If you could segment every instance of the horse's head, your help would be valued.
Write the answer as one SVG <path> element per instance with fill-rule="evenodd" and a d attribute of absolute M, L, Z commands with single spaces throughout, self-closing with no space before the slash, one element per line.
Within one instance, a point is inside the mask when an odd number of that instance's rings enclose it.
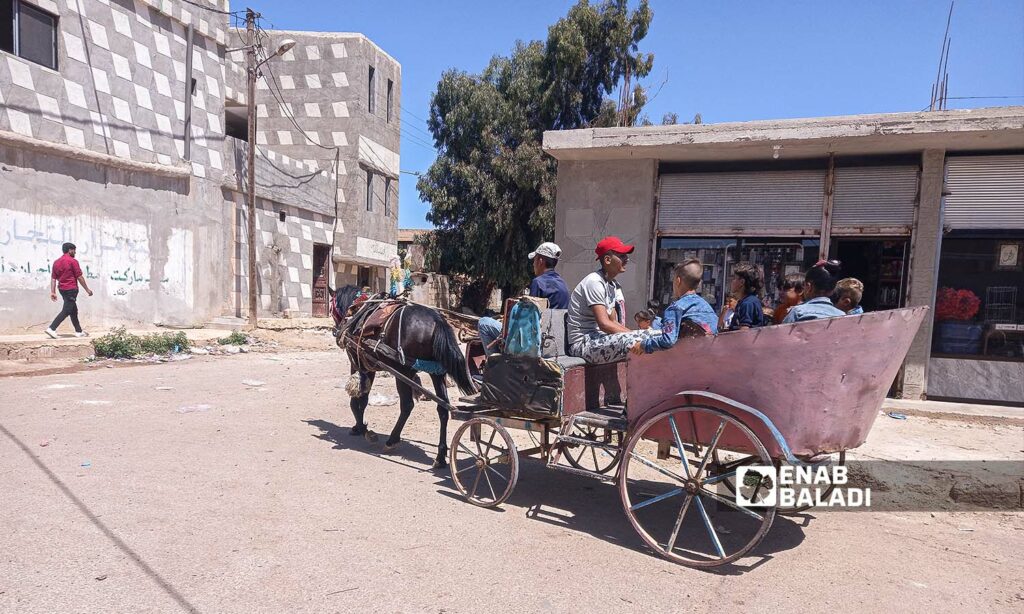
<path fill-rule="evenodd" d="M 332 306 L 331 314 L 335 325 L 335 335 L 341 329 L 345 322 L 353 313 L 356 300 L 361 294 L 361 290 L 357 286 L 347 285 L 338 289 L 334 294 L 331 302 Z"/>

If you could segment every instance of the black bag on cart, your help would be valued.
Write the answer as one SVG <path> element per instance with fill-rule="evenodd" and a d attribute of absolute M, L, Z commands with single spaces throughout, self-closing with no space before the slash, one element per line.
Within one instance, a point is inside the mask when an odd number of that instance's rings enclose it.
<path fill-rule="evenodd" d="M 549 415 L 558 415 L 561 403 L 562 383 L 562 371 L 557 363 L 533 356 L 499 354 L 488 357 L 479 398 L 481 402 L 487 405 L 504 409 Z"/>

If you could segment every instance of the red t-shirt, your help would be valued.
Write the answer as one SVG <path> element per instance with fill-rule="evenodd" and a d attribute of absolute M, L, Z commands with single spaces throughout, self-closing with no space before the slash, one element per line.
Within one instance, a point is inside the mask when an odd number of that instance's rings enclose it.
<path fill-rule="evenodd" d="M 64 254 L 53 263 L 51 278 L 58 280 L 58 288 L 61 290 L 72 290 L 78 287 L 78 277 L 82 276 L 82 271 L 76 259 L 72 257 L 68 254 Z"/>

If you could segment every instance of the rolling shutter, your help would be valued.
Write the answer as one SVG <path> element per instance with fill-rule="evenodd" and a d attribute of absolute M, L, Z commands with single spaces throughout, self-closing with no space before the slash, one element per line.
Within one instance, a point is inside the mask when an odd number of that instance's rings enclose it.
<path fill-rule="evenodd" d="M 917 198 L 919 173 L 917 166 L 889 166 L 885 167 L 838 167 L 836 171 L 833 197 L 832 228 L 842 233 L 843 229 L 886 229 L 910 233 L 914 222 L 914 211 Z"/>
<path fill-rule="evenodd" d="M 685 173 L 663 174 L 660 179 L 658 222 L 659 231 L 666 234 L 683 234 L 718 231 L 728 234 L 756 232 L 762 230 L 787 231 L 797 234 L 819 234 L 826 172 L 822 170 Z"/>
<path fill-rule="evenodd" d="M 1024 229 L 1024 156 L 976 156 L 946 157 L 946 193 L 944 215 L 944 224 L 956 229 Z"/>

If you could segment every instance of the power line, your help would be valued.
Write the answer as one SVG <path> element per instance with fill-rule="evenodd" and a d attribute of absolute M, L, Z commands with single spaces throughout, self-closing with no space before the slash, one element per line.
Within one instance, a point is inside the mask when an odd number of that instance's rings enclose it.
<path fill-rule="evenodd" d="M 226 11 L 205 5 L 195 2 L 191 0 L 181 0 L 182 2 L 207 11 L 219 14 L 236 16 L 244 14 L 244 12 L 236 11 Z"/>

